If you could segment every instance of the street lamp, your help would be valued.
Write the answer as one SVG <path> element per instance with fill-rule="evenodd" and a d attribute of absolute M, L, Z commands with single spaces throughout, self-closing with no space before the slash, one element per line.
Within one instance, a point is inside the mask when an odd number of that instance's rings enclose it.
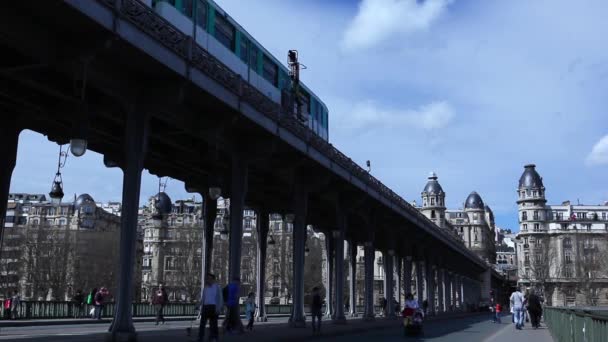
<path fill-rule="evenodd" d="M 216 201 L 221 195 L 222 191 L 220 187 L 210 187 L 209 190 L 209 196 L 211 199 Z"/>
<path fill-rule="evenodd" d="M 223 217 L 223 228 L 220 232 L 220 239 L 224 241 L 225 241 L 228 239 L 229 231 L 228 227 L 229 221 L 226 217 Z"/>
<path fill-rule="evenodd" d="M 79 157 L 85 154 L 86 152 L 88 143 L 86 139 L 80 138 L 72 138 L 70 141 L 70 150 L 73 155 L 77 157 Z"/>
<path fill-rule="evenodd" d="M 52 202 L 57 203 L 61 202 L 61 201 L 64 196 L 63 188 L 62 177 L 60 170 L 64 167 L 67 159 L 68 153 L 62 149 L 62 145 L 60 145 L 58 160 L 57 171 L 54 178 L 51 190 L 49 195 L 52 200 Z"/>

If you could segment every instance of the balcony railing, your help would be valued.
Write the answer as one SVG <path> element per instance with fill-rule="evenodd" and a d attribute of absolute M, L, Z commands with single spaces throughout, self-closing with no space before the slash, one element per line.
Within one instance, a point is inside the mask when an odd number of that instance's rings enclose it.
<path fill-rule="evenodd" d="M 544 319 L 554 340 L 558 342 L 569 341 L 602 342 L 608 340 L 608 308 L 605 307 L 585 308 L 546 307 L 544 311 Z"/>

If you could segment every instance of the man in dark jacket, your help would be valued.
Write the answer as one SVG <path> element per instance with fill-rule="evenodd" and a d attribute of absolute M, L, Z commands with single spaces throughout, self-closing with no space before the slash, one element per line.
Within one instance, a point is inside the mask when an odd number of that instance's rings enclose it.
<path fill-rule="evenodd" d="M 312 293 L 311 313 L 312 317 L 312 322 L 313 334 L 320 334 L 321 323 L 322 317 L 322 308 L 323 302 L 321 298 L 319 288 L 314 286 Z"/>
<path fill-rule="evenodd" d="M 152 303 L 150 303 L 154 306 L 156 313 L 156 325 L 158 325 L 160 320 L 165 325 L 165 320 L 163 315 L 163 311 L 164 307 L 168 302 L 168 296 L 165 289 L 164 290 L 163 284 L 159 284 L 159 288 L 154 294 L 152 298 Z"/>
<path fill-rule="evenodd" d="M 528 297 L 528 311 L 530 315 L 531 324 L 535 329 L 539 327 L 540 323 L 540 318 L 542 314 L 542 310 L 541 301 L 538 295 L 533 291 Z"/>
<path fill-rule="evenodd" d="M 72 300 L 73 304 L 73 308 L 74 318 L 79 318 L 83 317 L 84 313 L 84 296 L 81 290 L 77 290 L 76 294 L 73 296 Z"/>

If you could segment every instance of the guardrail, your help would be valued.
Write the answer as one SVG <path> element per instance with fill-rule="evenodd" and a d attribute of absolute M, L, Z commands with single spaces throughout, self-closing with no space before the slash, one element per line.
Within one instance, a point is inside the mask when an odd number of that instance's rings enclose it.
<path fill-rule="evenodd" d="M 89 317 L 89 311 L 95 307 L 92 305 L 79 305 L 73 302 L 65 301 L 21 301 L 17 311 L 17 319 L 53 319 L 82 318 Z M 183 316 L 194 316 L 196 313 L 196 303 L 168 303 L 164 309 L 164 316 L 170 317 Z M 155 317 L 154 307 L 148 303 L 133 303 L 132 306 L 133 317 Z M 266 305 L 266 315 L 287 315 L 291 313 L 292 305 Z M 115 303 L 111 302 L 104 305 L 102 313 L 102 317 L 111 318 L 115 310 Z M 7 319 L 4 307 L 4 301 L 0 301 L 0 319 Z M 357 306 L 357 312 L 363 312 L 363 306 Z M 246 306 L 242 305 L 240 312 L 244 314 Z M 381 312 L 381 306 L 375 306 L 376 312 Z M 305 312 L 310 313 L 309 307 L 305 305 Z"/>
<path fill-rule="evenodd" d="M 245 102 L 302 140 L 361 181 L 368 188 L 372 189 L 383 196 L 393 205 L 409 214 L 430 232 L 436 232 L 451 243 L 453 247 L 481 264 L 486 264 L 478 256 L 466 248 L 460 239 L 453 233 L 439 227 L 409 203 L 332 145 L 321 138 L 309 128 L 303 125 L 290 115 L 285 115 L 283 108 L 243 79 L 236 73 L 164 18 L 159 15 L 149 6 L 138 0 L 98 0 L 126 20 L 133 24 L 182 58 L 190 61 L 191 65 L 216 81 L 228 90 L 237 95 Z"/>
<path fill-rule="evenodd" d="M 575 308 L 553 307 L 545 307 L 544 312 L 544 320 L 556 342 L 603 342 L 608 341 L 608 307 L 595 307 Z"/>

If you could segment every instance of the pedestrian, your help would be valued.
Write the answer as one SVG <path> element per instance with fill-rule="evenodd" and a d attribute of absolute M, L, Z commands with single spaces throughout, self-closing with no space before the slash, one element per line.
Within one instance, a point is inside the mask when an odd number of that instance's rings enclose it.
<path fill-rule="evenodd" d="M 103 287 L 95 294 L 94 299 L 94 308 L 95 306 L 94 316 L 97 320 L 101 320 L 104 306 L 106 297 L 107 295 L 107 288 Z"/>
<path fill-rule="evenodd" d="M 541 301 L 538 295 L 537 296 L 533 289 L 528 297 L 527 303 L 528 311 L 531 323 L 531 324 L 535 329 L 539 327 L 540 323 L 540 318 L 542 314 L 542 310 Z"/>
<path fill-rule="evenodd" d="M 318 287 L 314 287 L 312 291 L 312 303 L 311 308 L 312 322 L 313 334 L 320 334 L 322 315 L 322 308 L 323 302 L 321 298 L 320 292 Z"/>
<path fill-rule="evenodd" d="M 158 289 L 153 296 L 150 304 L 153 305 L 156 313 L 156 319 L 155 324 L 158 325 L 161 320 L 163 325 L 165 324 L 165 320 L 163 315 L 163 311 L 165 306 L 168 302 L 168 296 L 163 284 L 159 284 L 159 288 Z"/>
<path fill-rule="evenodd" d="M 235 276 L 229 284 L 228 284 L 226 289 L 227 295 L 226 305 L 228 310 L 225 320 L 225 327 L 227 331 L 232 332 L 243 333 L 244 329 L 240 317 L 239 308 L 240 278 Z"/>
<path fill-rule="evenodd" d="M 85 301 L 84 296 L 82 292 L 82 290 L 77 290 L 76 294 L 74 295 L 72 299 L 73 305 L 73 312 L 74 318 L 81 318 L 84 314 L 84 307 Z"/>
<path fill-rule="evenodd" d="M 11 299 L 10 297 L 6 297 L 3 303 L 4 307 L 4 318 L 8 320 L 11 318 Z"/>
<path fill-rule="evenodd" d="M 201 317 L 199 329 L 198 342 L 203 342 L 207 321 L 209 321 L 209 341 L 217 341 L 218 337 L 218 319 L 221 309 L 223 306 L 223 297 L 222 292 L 216 283 L 214 274 L 208 273 L 205 277 L 205 284 L 201 293 L 200 303 L 199 307 Z"/>
<path fill-rule="evenodd" d="M 246 328 L 251 331 L 253 330 L 254 318 L 255 311 L 256 307 L 254 295 L 254 292 L 250 292 L 245 302 L 246 317 L 248 321 Z"/>
<path fill-rule="evenodd" d="M 496 323 L 497 322 L 496 317 L 495 307 L 494 298 L 490 298 L 490 304 L 489 309 L 491 313 L 491 319 L 492 323 Z"/>
<path fill-rule="evenodd" d="M 21 302 L 21 298 L 17 290 L 15 290 L 12 297 L 11 298 L 11 318 L 14 319 L 18 319 L 19 317 Z"/>
<path fill-rule="evenodd" d="M 510 299 L 510 304 L 514 314 L 516 329 L 521 330 L 523 326 L 523 322 L 524 298 L 523 294 L 520 292 L 520 288 L 516 286 L 516 290 L 511 294 Z"/>
<path fill-rule="evenodd" d="M 98 289 L 97 288 L 93 288 L 89 293 L 87 296 L 86 301 L 87 306 L 89 307 L 94 306 L 90 309 L 89 314 L 89 315 L 91 318 L 95 318 L 95 312 L 96 314 L 94 303 L 95 305 L 95 297 L 98 291 Z"/>
<path fill-rule="evenodd" d="M 422 306 L 425 317 L 427 314 L 428 304 L 428 300 L 426 299 L 424 300 L 423 301 Z"/>
<path fill-rule="evenodd" d="M 382 297 L 381 300 L 381 302 L 382 312 L 385 317 L 389 316 L 388 315 L 386 309 L 387 311 L 387 302 L 386 298 Z"/>
<path fill-rule="evenodd" d="M 496 303 L 495 309 L 496 323 L 501 324 L 501 315 L 502 307 L 500 303 Z"/>

